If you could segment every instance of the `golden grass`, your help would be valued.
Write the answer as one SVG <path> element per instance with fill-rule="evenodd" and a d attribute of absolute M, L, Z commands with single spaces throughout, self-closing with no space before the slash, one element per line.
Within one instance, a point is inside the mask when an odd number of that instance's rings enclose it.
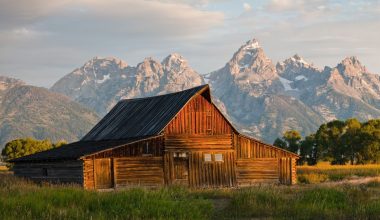
<path fill-rule="evenodd" d="M 297 167 L 298 179 L 299 183 L 318 183 L 328 181 L 338 181 L 354 177 L 371 177 L 380 176 L 380 164 L 355 165 L 331 165 L 326 162 L 317 164 L 316 166 L 301 166 Z"/>

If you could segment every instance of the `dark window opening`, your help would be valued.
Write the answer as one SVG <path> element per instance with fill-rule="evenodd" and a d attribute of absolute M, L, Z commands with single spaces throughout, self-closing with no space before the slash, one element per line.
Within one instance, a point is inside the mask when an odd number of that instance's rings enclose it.
<path fill-rule="evenodd" d="M 42 176 L 48 176 L 48 172 L 47 168 L 42 168 Z"/>
<path fill-rule="evenodd" d="M 152 151 L 153 150 L 151 146 L 149 146 L 149 142 L 148 144 L 147 142 L 145 146 L 143 146 L 143 151 L 142 156 L 148 157 L 153 156 Z"/>

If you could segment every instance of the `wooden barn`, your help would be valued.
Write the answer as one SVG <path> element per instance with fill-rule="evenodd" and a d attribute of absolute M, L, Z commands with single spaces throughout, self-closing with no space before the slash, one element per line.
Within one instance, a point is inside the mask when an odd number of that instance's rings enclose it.
<path fill-rule="evenodd" d="M 15 176 L 30 178 L 37 181 L 67 182 L 80 184 L 87 189 L 99 189 L 138 186 L 158 186 L 178 184 L 196 188 L 211 187 L 227 187 L 244 186 L 264 182 L 288 184 L 294 184 L 296 180 L 296 162 L 298 155 L 262 142 L 239 133 L 211 101 L 209 85 L 205 85 L 171 94 L 145 98 L 122 100 L 86 135 L 79 141 L 61 147 L 12 160 Z"/>

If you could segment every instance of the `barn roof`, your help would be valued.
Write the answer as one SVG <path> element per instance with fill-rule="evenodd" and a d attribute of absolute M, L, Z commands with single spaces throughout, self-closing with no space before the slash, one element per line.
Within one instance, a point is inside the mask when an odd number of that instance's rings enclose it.
<path fill-rule="evenodd" d="M 203 85 L 179 92 L 163 95 L 151 97 L 134 99 L 128 99 L 120 101 L 91 131 L 82 138 L 82 141 L 116 140 L 133 138 L 145 136 L 150 136 L 159 134 L 165 127 L 187 103 L 195 95 L 207 91 L 207 98 L 210 99 L 209 89 L 208 85 Z"/>
<path fill-rule="evenodd" d="M 148 139 L 153 137 L 141 137 L 137 138 L 132 138 L 123 140 L 113 141 L 80 141 L 68 144 L 61 147 L 56 148 L 40 152 L 22 157 L 11 160 L 10 162 L 36 161 L 40 161 L 42 160 L 46 161 L 55 160 L 72 160 L 78 159 L 83 156 L 90 155 L 98 152 L 133 143 L 137 141 L 141 141 L 143 139 Z"/>
<path fill-rule="evenodd" d="M 148 138 L 158 136 L 167 125 L 190 100 L 197 94 L 201 94 L 211 101 L 210 91 L 208 85 L 204 85 L 174 93 L 151 97 L 120 100 L 111 110 L 94 128 L 79 141 L 57 148 L 14 159 L 9 162 L 52 160 L 61 160 L 78 159 L 83 156 L 92 154 L 101 151 L 128 144 Z"/>

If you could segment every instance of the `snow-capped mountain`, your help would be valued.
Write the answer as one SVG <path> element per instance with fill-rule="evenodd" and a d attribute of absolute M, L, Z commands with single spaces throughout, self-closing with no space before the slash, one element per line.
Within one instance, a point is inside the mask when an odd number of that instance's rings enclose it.
<path fill-rule="evenodd" d="M 204 84 L 203 78 L 189 66 L 185 58 L 178 54 L 174 53 L 165 58 L 161 63 L 152 58 L 146 58 L 135 67 L 130 66 L 125 62 L 116 58 L 102 58 L 96 57 L 85 63 L 82 67 L 75 70 L 58 81 L 50 90 L 62 93 L 69 96 L 78 102 L 83 104 L 98 112 L 101 115 L 105 115 L 119 100 L 129 98 L 135 98 L 163 94 L 182 90 Z"/>
<path fill-rule="evenodd" d="M 299 55 L 295 55 L 275 65 L 267 56 L 257 40 L 253 39 L 243 44 L 233 55 L 231 59 L 222 68 L 202 76 L 192 69 L 184 58 L 178 54 L 171 54 L 161 62 L 148 58 L 134 67 L 117 58 L 101 58 L 95 57 L 80 68 L 65 76 L 54 85 L 51 90 L 65 94 L 103 115 L 115 104 L 121 99 L 150 96 L 178 91 L 203 84 L 207 81 L 213 91 L 214 101 L 223 112 L 232 120 L 235 125 L 243 131 L 266 141 L 271 142 L 285 131 L 291 129 L 296 129 L 305 134 L 314 133 L 321 123 L 335 119 L 344 119 L 354 117 L 364 120 L 380 117 L 380 76 L 369 72 L 356 57 L 347 57 L 335 67 L 318 68 Z"/>
<path fill-rule="evenodd" d="M 297 89 L 292 81 L 296 76 L 286 78 L 279 75 L 276 67 L 266 55 L 256 39 L 247 42 L 235 53 L 229 62 L 222 68 L 213 72 L 206 76 L 210 83 L 215 96 L 219 98 L 224 104 L 227 110 L 227 114 L 231 117 L 234 122 L 247 133 L 268 141 L 271 141 L 285 130 L 292 129 L 302 130 L 306 133 L 314 132 L 319 124 L 323 122 L 323 118 L 297 98 Z M 290 60 L 293 65 L 300 66 L 308 66 L 304 61 L 300 59 Z M 291 72 L 288 60 L 281 65 L 283 71 Z"/>

